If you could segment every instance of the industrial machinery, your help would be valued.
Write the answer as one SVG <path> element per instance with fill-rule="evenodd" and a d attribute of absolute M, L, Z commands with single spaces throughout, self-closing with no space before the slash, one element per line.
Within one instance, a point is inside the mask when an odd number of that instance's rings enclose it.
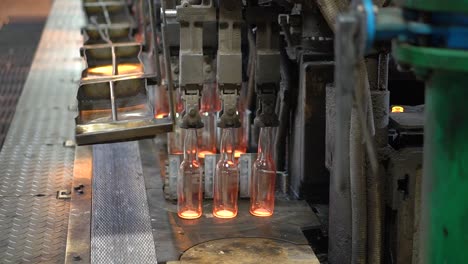
<path fill-rule="evenodd" d="M 38 56 L 38 62 L 53 65 L 45 69 L 52 80 L 73 76 L 77 81 L 64 84 L 64 94 L 53 105 L 71 113 L 44 118 L 55 112 L 40 113 L 37 123 L 62 122 L 64 127 L 38 126 L 36 133 L 16 136 L 14 131 L 29 131 L 22 128 L 23 117 L 34 121 L 32 116 L 17 115 L 0 157 L 1 199 L 0 230 L 6 239 L 0 238 L 0 258 L 8 263 L 17 261 L 83 263 L 313 263 L 345 264 L 388 263 L 468 263 L 468 199 L 464 192 L 468 187 L 467 108 L 464 101 L 468 93 L 468 0 L 402 0 L 396 1 L 344 0 L 56 0 L 44 36 L 56 26 L 73 35 L 75 39 L 48 51 L 45 43 L 37 52 L 58 52 L 61 58 Z M 26 231 L 23 248 L 16 222 L 22 221 L 41 230 L 36 214 L 22 216 L 24 202 L 16 200 L 17 210 L 6 197 L 20 197 L 11 188 L 33 180 L 34 203 L 45 212 L 50 207 L 65 206 L 62 221 L 66 227 L 57 231 L 55 220 L 43 220 L 46 235 L 33 242 L 26 239 L 38 234 Z M 41 170 L 14 180 L 11 174 L 27 172 L 21 167 L 42 162 L 43 158 L 27 154 L 36 151 L 53 159 Z M 33 68 L 19 110 L 28 106 L 28 98 L 39 97 L 31 84 L 39 81 L 41 67 Z M 14 141 L 33 140 L 25 155 L 27 162 L 17 165 L 7 155 L 20 152 L 23 145 L 15 146 Z M 47 183 L 67 179 L 63 184 L 50 186 L 44 196 L 34 187 L 43 173 Z M 52 139 L 55 134 L 71 139 L 74 130 L 74 138 L 57 147 Z M 54 98 L 54 88 L 44 88 L 45 102 Z M 42 245 L 48 241 L 63 244 L 53 251 Z M 84 67 L 71 60 L 79 50 Z M 51 231 L 64 234 L 61 239 L 51 237 Z M 67 177 L 50 171 L 71 171 Z M 64 59 L 65 69 L 60 73 L 59 60 Z M 56 87 L 53 81 L 38 87 Z M 67 160 L 61 168 L 55 164 L 62 159 Z M 40 145 L 49 145 L 54 149 L 45 151 Z M 67 15 L 71 19 L 69 24 L 62 24 Z"/>

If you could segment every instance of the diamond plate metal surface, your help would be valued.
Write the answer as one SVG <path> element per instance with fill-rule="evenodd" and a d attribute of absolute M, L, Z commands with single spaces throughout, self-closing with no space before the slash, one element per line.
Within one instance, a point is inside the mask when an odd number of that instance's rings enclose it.
<path fill-rule="evenodd" d="M 105 144 L 93 146 L 93 184 L 91 238 L 91 263 L 156 263 L 156 256 L 151 224 L 139 150 L 137 142 L 124 142 L 126 143 Z"/>
<path fill-rule="evenodd" d="M 61 189 L 70 189 L 73 168 L 74 148 L 63 147 L 64 140 L 73 138 L 74 120 L 75 113 L 68 110 L 69 106 L 74 103 L 78 79 L 82 66 L 78 51 L 82 41 L 79 28 L 83 23 L 79 0 L 55 0 L 21 96 L 0 156 L 0 263 L 64 263 L 69 209 L 69 201 L 56 199 L 56 192 Z"/>
<path fill-rule="evenodd" d="M 10 123 L 13 118 L 17 103 L 21 94 L 25 82 L 35 53 L 36 47 L 40 39 L 45 20 L 46 19 L 32 22 L 24 22 L 10 23 L 0 29 L 0 107 L 0 150 L 6 136 Z"/>

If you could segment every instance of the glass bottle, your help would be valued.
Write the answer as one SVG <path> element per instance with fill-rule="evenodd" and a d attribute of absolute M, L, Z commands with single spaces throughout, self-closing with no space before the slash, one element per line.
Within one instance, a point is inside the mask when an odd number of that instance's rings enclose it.
<path fill-rule="evenodd" d="M 168 116 L 170 111 L 169 102 L 166 79 L 165 69 L 164 56 L 161 54 L 159 57 L 161 73 L 161 82 L 160 86 L 155 88 L 155 109 L 154 107 L 155 113 L 154 112 L 155 116 L 156 119 L 160 119 Z"/>
<path fill-rule="evenodd" d="M 217 164 L 214 180 L 213 216 L 220 218 L 232 218 L 236 216 L 238 211 L 237 203 L 239 187 L 239 174 L 237 165 L 234 159 L 234 128 L 224 128 L 222 132 L 221 146 L 220 150 L 221 154 L 219 162 Z"/>
<path fill-rule="evenodd" d="M 176 119 L 176 124 L 173 132 L 169 132 L 167 135 L 167 140 L 168 154 L 175 155 L 180 155 L 184 153 L 183 146 L 184 148 L 185 133 L 185 129 L 180 128 L 180 123 L 182 122 L 180 114 L 176 112 L 176 116 L 175 121 Z"/>
<path fill-rule="evenodd" d="M 250 205 L 250 213 L 255 216 L 264 217 L 271 216 L 274 211 L 275 189 L 276 170 L 272 153 L 272 145 L 273 147 L 272 136 L 273 127 L 263 127 L 260 131 L 257 158 L 253 166 L 253 172 L 250 187 L 251 192 Z"/>
<path fill-rule="evenodd" d="M 216 153 L 216 145 L 217 141 L 216 136 L 216 112 L 220 111 L 221 109 L 219 96 L 217 92 L 217 88 L 216 83 L 205 83 L 203 89 L 201 97 L 200 115 L 204 124 L 203 128 L 199 129 L 198 133 L 199 139 L 199 158 L 202 159 L 207 155 Z"/>
<path fill-rule="evenodd" d="M 202 213 L 202 183 L 201 181 L 202 173 L 197 154 L 198 150 L 197 143 L 197 133 L 196 129 L 185 129 L 184 154 L 184 159 L 180 166 L 177 185 L 178 199 L 178 217 L 185 219 L 195 219 L 200 217 Z"/>

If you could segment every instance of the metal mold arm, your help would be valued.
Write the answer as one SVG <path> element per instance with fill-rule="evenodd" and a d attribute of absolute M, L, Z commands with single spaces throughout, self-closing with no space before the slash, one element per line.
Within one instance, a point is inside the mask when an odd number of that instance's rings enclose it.
<path fill-rule="evenodd" d="M 240 1 L 232 0 L 220 2 L 219 13 L 218 53 L 217 54 L 217 80 L 221 94 L 223 105 L 223 112 L 217 126 L 224 128 L 229 127 L 240 127 L 241 123 L 237 109 L 237 103 L 242 80 L 242 64 L 241 39 L 242 7 Z"/>
<path fill-rule="evenodd" d="M 183 97 L 185 104 L 185 113 L 182 118 L 181 128 L 199 128 L 203 127 L 199 111 L 200 96 L 204 81 L 203 68 L 204 57 L 203 54 L 203 22 L 216 21 L 216 10 L 211 2 L 207 5 L 192 5 L 187 1 L 183 1 L 181 5 L 177 6 L 177 18 L 180 24 L 180 54 L 179 52 L 180 68 L 179 83 L 183 93 Z"/>
<path fill-rule="evenodd" d="M 256 91 L 258 99 L 257 112 L 254 124 L 259 127 L 279 126 L 279 121 L 275 109 L 277 93 L 279 89 L 280 73 L 279 32 L 277 22 L 277 10 L 273 8 L 259 7 L 252 7 L 248 9 L 246 14 L 249 24 L 253 24 L 257 26 L 256 35 L 256 56 L 255 73 Z"/>

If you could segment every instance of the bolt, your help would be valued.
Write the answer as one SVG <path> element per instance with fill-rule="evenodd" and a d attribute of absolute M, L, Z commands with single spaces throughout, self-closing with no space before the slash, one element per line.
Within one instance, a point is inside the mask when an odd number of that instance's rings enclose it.
<path fill-rule="evenodd" d="M 212 70 L 212 69 L 211 65 L 206 65 L 205 67 L 205 71 L 206 73 L 210 73 Z"/>
<path fill-rule="evenodd" d="M 176 68 L 175 66 L 173 70 L 174 74 L 177 74 L 175 75 L 179 74 L 179 67 L 176 66 Z"/>
<path fill-rule="evenodd" d="M 74 256 L 73 257 L 73 261 L 80 261 L 83 259 L 78 255 Z"/>

